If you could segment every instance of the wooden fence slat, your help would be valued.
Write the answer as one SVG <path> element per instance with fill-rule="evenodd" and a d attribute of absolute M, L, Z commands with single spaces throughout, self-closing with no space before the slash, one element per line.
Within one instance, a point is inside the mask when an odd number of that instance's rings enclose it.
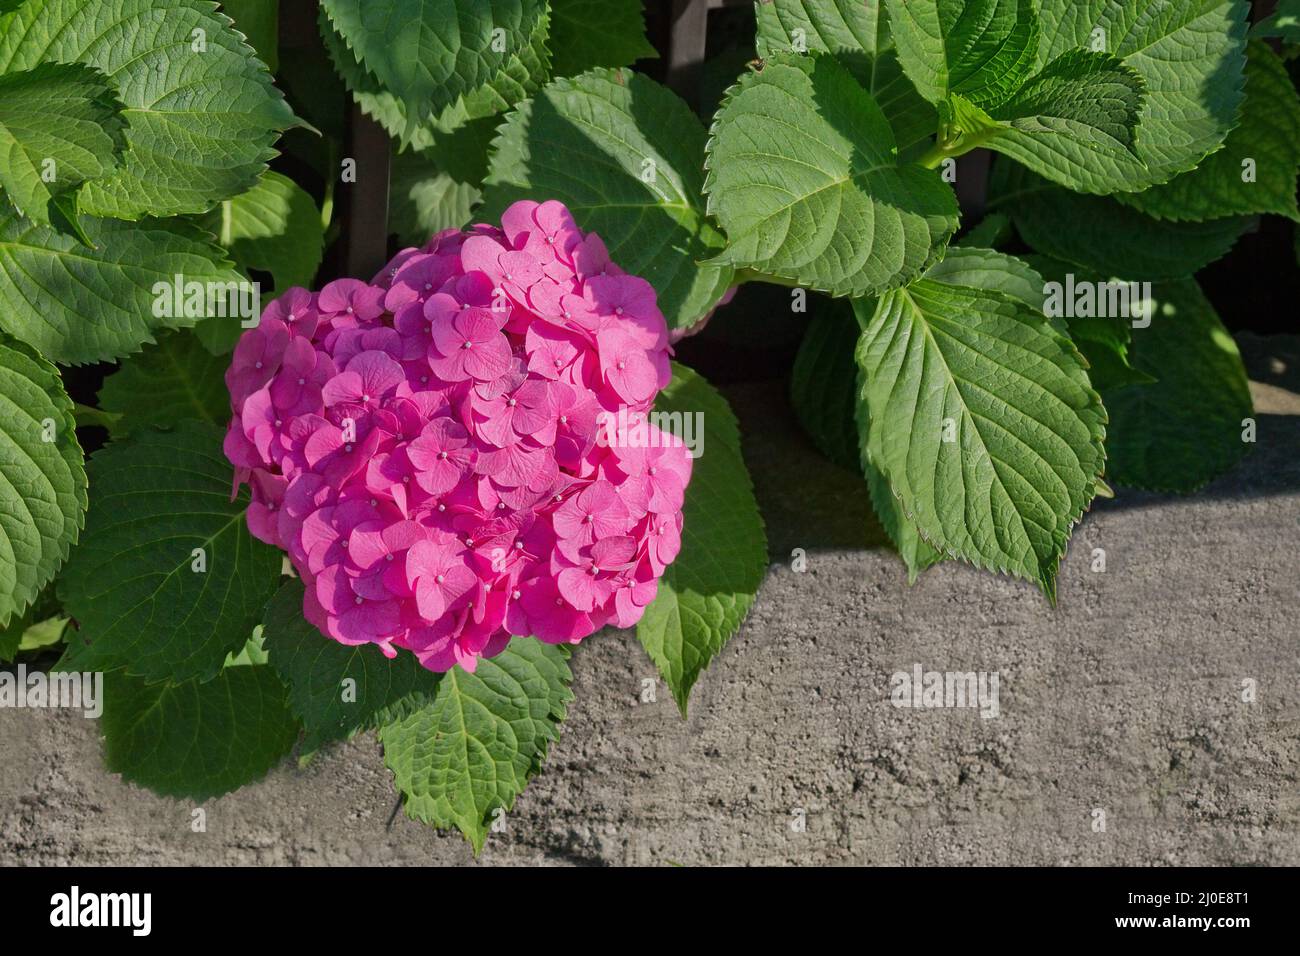
<path fill-rule="evenodd" d="M 346 222 L 343 237 L 346 246 L 345 265 L 347 275 L 367 281 L 387 262 L 389 181 L 390 173 L 390 145 L 387 133 L 378 123 L 368 117 L 354 104 L 351 111 L 349 155 L 356 163 L 356 182 L 339 184 L 346 195 Z"/>

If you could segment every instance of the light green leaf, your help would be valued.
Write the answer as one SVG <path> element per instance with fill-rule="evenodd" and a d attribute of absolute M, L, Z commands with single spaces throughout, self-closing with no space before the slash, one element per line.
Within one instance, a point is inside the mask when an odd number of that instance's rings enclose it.
<path fill-rule="evenodd" d="M 1033 0 L 887 0 L 890 28 L 903 68 L 922 96 L 936 104 L 951 94 L 958 94 L 973 103 L 988 107 L 1002 102 L 1015 93 L 1032 72 L 1039 45 L 1039 23 Z"/>
<path fill-rule="evenodd" d="M 1300 99 L 1283 62 L 1264 42 L 1256 40 L 1249 44 L 1246 71 L 1246 97 L 1240 124 L 1228 136 L 1222 149 L 1206 158 L 1198 168 L 1144 192 L 1117 196 L 1122 202 L 1158 219 L 1201 221 L 1236 215 L 1273 213 L 1300 221 L 1296 198 L 1297 173 L 1300 169 Z M 1252 178 L 1247 177 L 1246 164 L 1251 165 Z"/>
<path fill-rule="evenodd" d="M 636 634 L 671 690 L 684 717 L 689 694 L 699 676 L 741 626 L 766 571 L 767 547 L 765 532 L 741 450 L 739 427 L 725 399 L 697 374 L 675 362 L 672 383 L 658 395 L 655 411 L 692 417 L 703 426 L 702 443 L 686 490 L 681 552 L 660 578 L 657 598 L 646 608 Z"/>
<path fill-rule="evenodd" d="M 862 371 L 869 460 L 883 472 L 908 518 L 928 542 L 979 567 L 1012 573 L 1037 583 L 1054 602 L 1056 572 L 1072 527 L 1093 498 L 1102 471 L 1105 410 L 1089 383 L 1083 360 L 1062 332 L 1029 305 L 1002 292 L 926 278 L 882 297 L 871 317 L 858 313 L 864 328 L 856 353 Z"/>
<path fill-rule="evenodd" d="M 216 675 L 228 654 L 241 649 L 261 617 L 262 608 L 278 587 L 282 556 L 278 550 L 251 537 L 246 526 L 247 491 L 231 501 L 233 469 L 222 453 L 223 429 L 211 424 L 183 420 L 172 432 L 144 429 L 129 441 L 112 443 L 92 456 L 89 471 L 94 491 L 86 531 L 60 580 L 59 593 L 67 612 L 80 623 L 80 635 L 65 659 L 70 669 L 95 670 L 124 666 L 129 673 L 150 680 L 206 680 Z"/>
<path fill-rule="evenodd" d="M 908 518 L 905 506 L 891 488 L 888 479 L 871 460 L 870 422 L 866 403 L 857 401 L 866 383 L 864 372 L 853 362 L 855 374 L 853 402 L 857 419 L 857 434 L 861 468 L 867 479 L 874 510 L 908 569 L 909 583 L 914 583 L 921 572 L 943 560 L 944 553 L 924 539 L 914 523 Z M 1043 279 L 1031 266 L 1017 258 L 975 246 L 949 247 L 944 259 L 932 266 L 926 275 L 927 279 L 965 287 L 998 291 L 1021 301 L 1036 310 L 1041 310 L 1043 299 Z M 867 328 L 854 323 L 854 340 L 845 346 L 845 360 L 852 362 L 858 332 Z M 864 302 L 855 310 L 861 319 L 868 320 L 874 315 L 875 305 Z"/>
<path fill-rule="evenodd" d="M 686 104 L 662 86 L 637 73 L 597 69 L 576 78 L 557 78 L 508 116 L 495 143 L 481 217 L 490 222 L 517 199 L 545 197 L 566 203 L 581 229 L 598 232 L 618 266 L 654 284 L 659 304 L 671 328 L 687 327 L 711 310 L 732 283 L 732 268 L 699 262 L 721 251 L 724 239 L 710 224 L 701 205 L 705 132 Z"/>
<path fill-rule="evenodd" d="M 202 219 L 204 226 L 215 233 L 238 267 L 247 272 L 254 270 L 270 273 L 274 280 L 274 292 L 278 294 L 293 286 L 309 287 L 321 262 L 324 240 L 324 230 L 319 209 L 310 194 L 283 175 L 268 170 L 251 190 L 223 203 Z"/>
<path fill-rule="evenodd" d="M 546 4 L 538 0 L 323 0 L 322 7 L 359 62 L 404 108 L 409 124 L 419 124 L 492 81 L 509 63 L 510 55 L 528 46 L 535 26 L 546 14 Z"/>
<path fill-rule="evenodd" d="M 859 68 L 869 69 L 870 60 L 890 42 L 886 21 L 879 4 L 850 0 L 773 0 L 755 3 L 757 32 L 756 49 L 759 57 L 766 59 L 782 53 L 828 52 L 845 62 L 856 75 Z"/>
<path fill-rule="evenodd" d="M 728 234 L 728 248 L 715 259 L 836 295 L 870 294 L 908 282 L 935 260 L 958 225 L 956 196 L 935 172 L 915 165 L 898 165 L 896 139 L 880 107 L 840 64 L 829 55 L 786 55 L 771 59 L 760 72 L 749 73 L 731 90 L 715 120 L 708 146 L 707 206 Z"/>
<path fill-rule="evenodd" d="M 1243 95 L 1244 48 L 1249 4 L 1244 0 L 1039 0 L 1042 34 L 1038 63 L 1041 67 L 1070 49 L 1079 47 L 1116 56 L 1145 79 L 1146 96 L 1137 139 L 1137 157 L 1118 152 L 1092 158 L 1109 166 L 1108 181 L 1125 183 L 1124 191 L 1137 192 L 1193 168 L 1207 155 L 1220 147 L 1238 121 Z"/>
<path fill-rule="evenodd" d="M 1060 260 L 1079 265 L 1098 273 L 1152 281 L 1188 276 L 1225 255 L 1253 221 L 1248 217 L 1229 217 L 1201 223 L 1166 223 L 1132 209 L 1111 198 L 1076 194 L 1051 184 L 1020 167 L 1000 161 L 994 167 L 989 186 L 992 208 L 1011 216 L 1020 235 L 1033 249 Z"/>
<path fill-rule="evenodd" d="M 943 259 L 928 270 L 924 278 L 953 285 L 1001 292 L 1024 303 L 1035 311 L 1042 313 L 1044 298 L 1044 278 L 1032 265 L 1019 258 L 990 249 L 967 245 L 959 247 L 950 247 Z"/>
<path fill-rule="evenodd" d="M 165 5 L 154 0 L 31 0 L 0 20 L 0 73 L 31 69 L 42 62 L 83 63 L 106 73 L 125 108 L 127 149 L 120 166 L 108 176 L 90 181 L 80 191 L 80 211 L 93 215 L 129 219 L 200 212 L 251 187 L 272 155 L 277 134 L 296 122 L 294 116 L 243 38 L 205 0 L 172 0 Z"/>
<path fill-rule="evenodd" d="M 553 73 L 557 76 L 573 76 L 593 67 L 626 67 L 639 59 L 657 57 L 658 53 L 645 37 L 644 17 L 641 0 L 550 0 L 549 4 L 552 20 Z"/>
<path fill-rule="evenodd" d="M 1280 38 L 1289 43 L 1300 43 L 1300 0 L 1278 0 L 1277 8 L 1275 12 L 1255 25 L 1252 30 L 1252 35 L 1260 38 L 1271 37 Z"/>
<path fill-rule="evenodd" d="M 279 64 L 278 54 L 279 40 L 279 0 L 222 0 L 221 5 L 222 12 L 232 19 L 236 28 L 245 36 L 249 44 L 273 74 L 277 71 Z"/>
<path fill-rule="evenodd" d="M 254 630 L 253 634 L 245 643 L 244 647 L 237 652 L 228 655 L 223 669 L 238 666 L 263 665 L 269 663 L 269 655 L 264 646 L 262 628 L 259 624 Z"/>
<path fill-rule="evenodd" d="M 147 683 L 116 670 L 105 673 L 101 724 L 107 770 L 162 795 L 200 802 L 229 792 L 261 778 L 291 750 L 299 729 L 288 709 L 283 685 L 269 666 L 231 666 L 209 681 Z"/>
<path fill-rule="evenodd" d="M 570 700 L 569 648 L 544 644 L 532 638 L 514 638 L 502 654 L 479 661 L 473 675 L 456 666 L 441 677 L 432 700 L 378 729 L 386 765 L 393 773 L 408 816 L 438 827 L 456 826 L 470 840 L 476 853 L 482 849 L 497 810 L 509 811 L 531 777 L 539 770 L 549 745 L 559 739 L 559 726 Z"/>
<path fill-rule="evenodd" d="M 869 459 L 864 450 L 860 466 L 866 479 L 873 510 L 907 569 L 909 584 L 915 584 L 922 572 L 944 560 L 944 553 L 924 539 L 916 525 L 909 519 L 902 501 L 893 491 L 887 478 Z M 870 445 L 870 426 L 863 415 L 859 423 L 861 444 L 864 449 Z M 858 388 L 862 388 L 860 375 Z"/>
<path fill-rule="evenodd" d="M 77 540 L 87 505 L 87 482 L 82 453 L 76 437 L 72 403 L 64 391 L 58 371 L 29 346 L 0 335 L 0 502 L 0 629 L 31 605 L 44 585 L 52 579 Z"/>
<path fill-rule="evenodd" d="M 117 153 L 124 147 L 122 109 L 102 73 L 81 65 L 43 64 L 31 70 L 0 75 L 0 184 L 20 212 L 37 222 L 50 224 L 50 202 L 56 195 L 71 193 L 87 180 L 106 175 L 117 164 Z"/>
<path fill-rule="evenodd" d="M 26 222 L 0 198 L 0 328 L 33 345 L 53 361 L 66 364 L 83 364 L 130 354 L 149 342 L 158 329 L 193 326 L 202 316 L 184 315 L 185 309 L 160 309 L 183 314 L 156 316 L 156 283 L 173 286 L 177 274 L 185 281 L 225 283 L 242 281 L 207 233 L 185 220 L 146 220 L 136 224 L 81 217 L 81 227 L 94 245 L 90 249 L 50 228 Z"/>
<path fill-rule="evenodd" d="M 121 438 L 151 426 L 169 426 L 188 418 L 223 426 L 231 419 L 230 399 L 223 375 L 229 363 L 226 358 L 213 356 L 190 330 L 164 333 L 156 343 L 124 361 L 115 372 L 106 377 L 98 393 L 100 409 L 115 415 L 109 430 L 114 438 Z"/>
<path fill-rule="evenodd" d="M 461 228 L 470 222 L 472 209 L 482 197 L 480 191 L 470 183 L 458 180 L 438 167 L 428 152 L 409 151 L 393 155 L 391 171 L 389 202 L 389 228 L 404 246 L 421 246 L 435 233 L 448 228 Z"/>
<path fill-rule="evenodd" d="M 987 112 L 955 95 L 942 105 L 946 137 L 953 141 L 952 153 L 964 153 L 979 145 L 1006 154 L 1052 180 L 1080 192 L 1107 193 L 1128 187 L 1126 178 L 1116 178 L 1115 154 L 1121 154 L 1119 168 L 1125 167 L 1136 157 L 1135 138 L 1143 99 L 1143 80 L 1113 56 L 1077 50 L 1065 52 L 1007 101 Z"/>
<path fill-rule="evenodd" d="M 61 608 L 54 594 L 54 587 L 52 583 L 43 588 L 36 598 L 21 614 L 11 617 L 7 625 L 0 626 L 0 663 L 12 662 L 18 654 L 31 651 L 42 651 L 61 643 L 70 620 L 62 614 Z"/>
<path fill-rule="evenodd" d="M 368 645 L 346 646 L 325 635 L 305 619 L 303 607 L 304 589 L 300 579 L 287 580 L 273 597 L 264 614 L 263 636 L 270 662 L 289 689 L 289 706 L 305 727 L 304 751 L 313 752 L 326 742 L 343 738 L 372 725 L 377 715 L 405 699 L 414 697 L 414 707 L 427 702 L 422 695 L 436 695 L 440 676 L 422 667 L 414 655 L 404 651 L 390 661 L 377 647 Z"/>
<path fill-rule="evenodd" d="M 1155 286 L 1156 305 L 1149 328 L 1132 330 L 1133 365 L 1158 381 L 1105 391 L 1105 401 L 1112 418 L 1108 436 L 1109 478 L 1120 484 L 1162 491 L 1191 492 L 1236 465 L 1252 447 L 1242 440 L 1245 419 L 1253 415 L 1253 403 L 1238 347 L 1193 279 Z"/>

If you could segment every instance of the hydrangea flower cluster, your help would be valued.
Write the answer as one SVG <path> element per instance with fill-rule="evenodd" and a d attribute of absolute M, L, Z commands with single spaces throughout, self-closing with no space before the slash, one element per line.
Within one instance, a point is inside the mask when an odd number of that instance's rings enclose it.
<path fill-rule="evenodd" d="M 617 268 L 597 234 L 582 234 L 562 203 L 517 202 L 504 213 L 501 226 L 438 233 L 423 248 L 402 250 L 372 282 L 338 279 L 315 293 L 295 287 L 268 305 L 257 327 L 242 335 L 226 377 L 234 415 L 224 443 L 237 483 L 251 486 L 248 525 L 253 536 L 283 549 L 306 585 L 304 615 L 325 634 L 346 645 L 375 644 L 390 658 L 405 647 L 432 671 L 466 668 L 503 650 L 512 635 L 533 635 L 545 641 L 576 643 L 604 625 L 632 626 L 656 594 L 658 579 L 680 549 L 683 495 L 693 460 L 682 442 L 645 419 L 657 393 L 670 379 L 668 331 L 650 283 Z M 611 421 L 634 422 L 639 438 L 607 427 Z"/>

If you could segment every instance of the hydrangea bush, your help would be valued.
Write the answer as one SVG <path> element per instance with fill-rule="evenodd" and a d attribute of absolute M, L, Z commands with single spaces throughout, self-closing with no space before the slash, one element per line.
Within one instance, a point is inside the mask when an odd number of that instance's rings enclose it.
<path fill-rule="evenodd" d="M 10 502 L 0 510 L 0 658 L 105 673 L 104 748 L 108 769 L 159 793 L 198 802 L 258 779 L 294 751 L 302 762 L 330 743 L 373 731 L 410 817 L 463 831 L 477 850 L 541 764 L 568 710 L 571 645 L 629 627 L 683 714 L 694 683 L 743 624 L 770 558 L 735 418 L 722 395 L 672 355 L 747 283 L 775 286 L 804 337 L 790 372 L 792 407 L 818 450 L 856 473 L 911 576 L 954 559 L 1033 582 L 1052 602 L 1070 531 L 1098 495 L 1129 487 L 1190 492 L 1235 465 L 1259 436 L 1241 358 L 1195 276 L 1266 216 L 1299 221 L 1300 100 L 1292 83 L 1300 8 L 1289 0 L 1251 29 L 1249 0 L 759 0 L 752 17 L 681 96 L 656 81 L 640 0 L 280 0 L 9 0 L 0 6 L 0 471 Z M 362 269 L 347 267 L 374 217 L 385 213 L 391 242 Z M 772 320 L 732 305 L 711 321 L 725 325 Z M 365 151 L 367 123 L 389 135 L 391 156 Z M 962 215 L 954 186 L 987 200 Z"/>

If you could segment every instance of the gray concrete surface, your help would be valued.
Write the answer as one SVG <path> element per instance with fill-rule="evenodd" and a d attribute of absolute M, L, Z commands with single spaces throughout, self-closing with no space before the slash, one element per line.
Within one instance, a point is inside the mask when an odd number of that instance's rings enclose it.
<path fill-rule="evenodd" d="M 1192 499 L 1130 493 L 1099 505 L 1081 525 L 1062 570 L 1059 609 L 1051 610 L 1032 588 L 954 565 L 935 568 L 910 590 L 898 559 L 880 547 L 857 480 L 820 460 L 799 435 L 777 387 L 749 386 L 729 391 L 747 430 L 747 451 L 769 521 L 773 563 L 750 620 L 696 687 L 689 720 L 681 720 L 665 691 L 653 705 L 637 703 L 642 679 L 655 673 L 631 634 L 606 632 L 574 654 L 575 700 L 559 744 L 477 864 L 1300 864 L 1300 351 L 1299 340 L 1243 340 L 1260 406 L 1259 447 L 1244 466 Z M 266 779 L 207 805 L 207 833 L 190 832 L 190 806 L 153 796 L 103 772 L 95 723 L 67 713 L 0 710 L 0 863 L 412 864 L 476 862 L 460 835 L 432 831 L 399 816 L 388 826 L 395 798 L 373 734 L 329 750 L 304 769 L 287 762 Z M 889 703 L 889 675 L 919 663 L 927 669 L 999 672 L 1001 716 L 987 721 L 971 710 L 900 710 Z M 805 574 L 787 566 L 794 547 L 809 551 Z M 1107 551 L 1107 572 L 1091 571 L 1093 548 Z M 1255 703 L 1241 700 L 1245 678 L 1258 682 Z M 804 833 L 790 827 L 796 807 L 807 814 Z M 1105 812 L 1105 832 L 1093 829 L 1097 810 Z"/>

